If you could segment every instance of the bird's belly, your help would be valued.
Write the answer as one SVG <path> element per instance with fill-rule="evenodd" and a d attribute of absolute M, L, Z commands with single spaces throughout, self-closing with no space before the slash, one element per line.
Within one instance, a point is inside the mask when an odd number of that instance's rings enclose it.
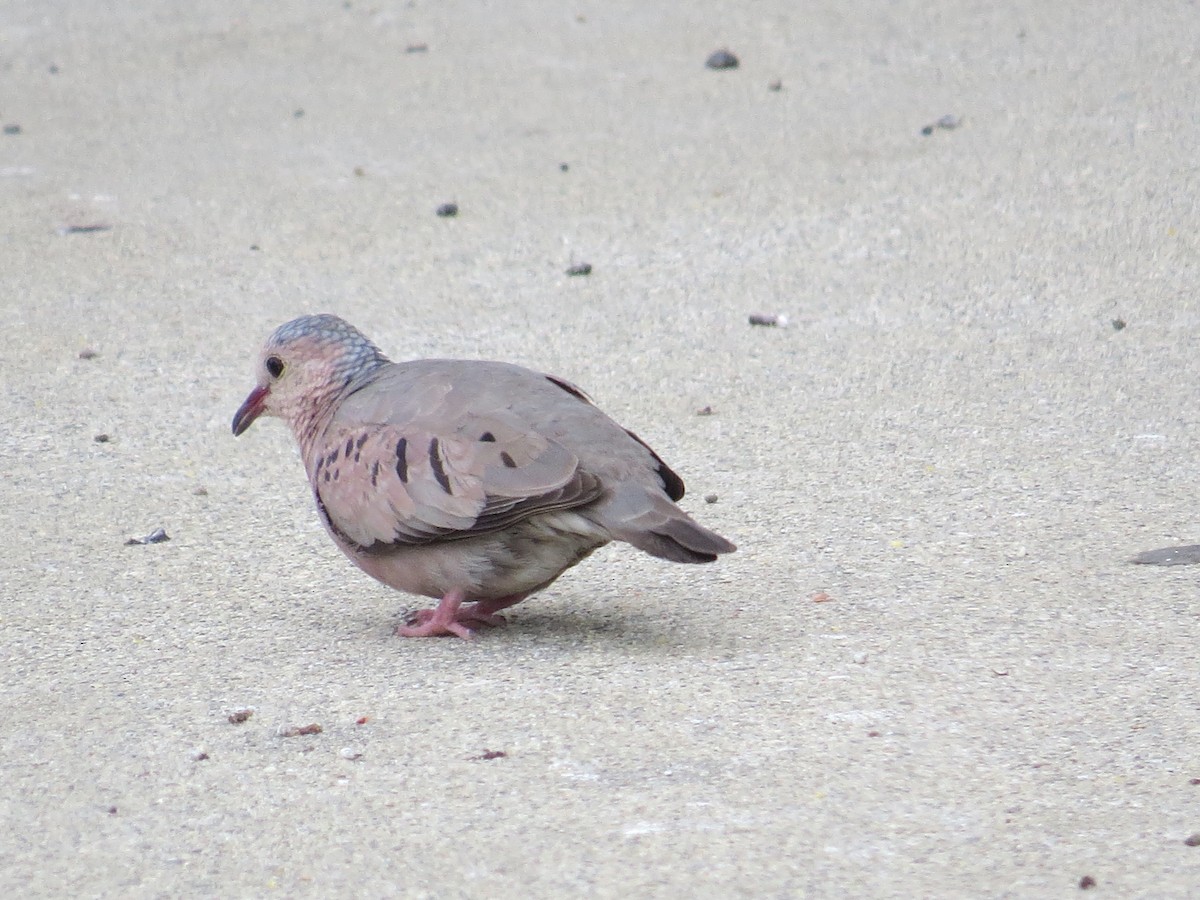
<path fill-rule="evenodd" d="M 437 598 L 456 588 L 464 590 L 468 601 L 492 599 L 537 591 L 547 586 L 561 574 L 610 540 L 608 533 L 589 519 L 570 511 L 559 511 L 533 517 L 498 533 L 421 545 L 402 545 L 382 553 L 366 554 L 352 551 L 347 554 L 363 571 L 390 587 L 409 593 Z"/>

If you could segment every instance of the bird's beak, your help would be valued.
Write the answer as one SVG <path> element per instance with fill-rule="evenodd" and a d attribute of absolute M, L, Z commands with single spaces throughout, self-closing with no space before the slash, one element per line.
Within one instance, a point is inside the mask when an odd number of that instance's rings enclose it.
<path fill-rule="evenodd" d="M 249 394 L 234 416 L 232 423 L 232 431 L 234 436 L 238 436 L 248 429 L 258 416 L 263 412 L 265 400 L 269 391 L 266 386 L 258 386 Z"/>

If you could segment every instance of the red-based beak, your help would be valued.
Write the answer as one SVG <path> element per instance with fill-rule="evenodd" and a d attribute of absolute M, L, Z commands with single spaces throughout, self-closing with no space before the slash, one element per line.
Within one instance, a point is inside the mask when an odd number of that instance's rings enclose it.
<path fill-rule="evenodd" d="M 265 400 L 270 390 L 264 386 L 258 386 L 249 394 L 234 416 L 232 423 L 232 431 L 234 436 L 238 436 L 248 429 L 258 416 L 263 412 Z"/>

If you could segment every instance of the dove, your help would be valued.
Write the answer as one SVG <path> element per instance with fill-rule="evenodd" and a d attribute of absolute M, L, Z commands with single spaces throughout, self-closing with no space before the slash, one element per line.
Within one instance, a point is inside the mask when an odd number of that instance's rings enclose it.
<path fill-rule="evenodd" d="M 260 415 L 282 418 L 290 427 L 299 447 L 321 520 L 338 548 L 364 572 L 393 589 L 438 600 L 436 608 L 417 610 L 395 631 L 402 636 L 454 635 L 469 640 L 475 628 L 505 624 L 500 613 L 546 587 L 601 546 L 618 540 L 667 561 L 708 564 L 737 547 L 695 521 L 675 503 L 684 496 L 684 483 L 645 442 L 601 411 L 582 390 L 563 379 L 504 362 L 440 359 L 392 362 L 361 332 L 336 315 L 301 316 L 275 329 L 257 358 L 256 384 L 232 419 L 233 435 L 240 436 Z"/>

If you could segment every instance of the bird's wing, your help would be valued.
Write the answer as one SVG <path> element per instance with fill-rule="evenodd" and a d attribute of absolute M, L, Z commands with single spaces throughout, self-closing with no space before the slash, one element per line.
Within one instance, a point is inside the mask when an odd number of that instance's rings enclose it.
<path fill-rule="evenodd" d="M 334 424 L 314 451 L 308 469 L 318 504 L 333 531 L 364 550 L 381 551 L 390 546 L 458 539 L 499 530 L 539 512 L 580 506 L 595 500 L 603 490 L 599 478 L 582 470 L 575 455 L 559 444 L 533 432 L 521 431 L 498 418 L 478 417 L 451 432 L 424 421 L 395 424 Z"/>

